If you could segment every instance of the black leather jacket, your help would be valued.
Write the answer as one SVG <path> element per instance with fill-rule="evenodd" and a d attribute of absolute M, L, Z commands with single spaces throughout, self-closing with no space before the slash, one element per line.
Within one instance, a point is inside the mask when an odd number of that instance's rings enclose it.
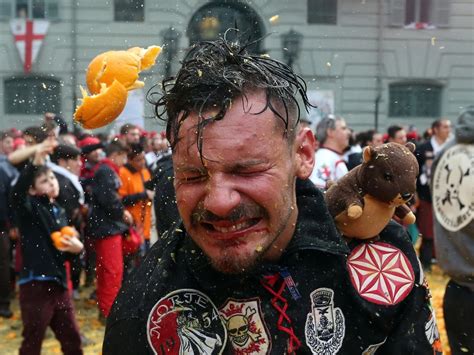
<path fill-rule="evenodd" d="M 414 251 L 404 230 L 397 223 L 390 223 L 381 234 L 380 239 L 370 243 L 357 241 L 347 244 L 339 235 L 326 208 L 322 194 L 309 182 L 300 182 L 297 189 L 298 221 L 294 236 L 277 263 L 263 263 L 247 274 L 227 275 L 215 271 L 201 251 L 181 226 L 172 230 L 155 245 L 140 267 L 123 286 L 108 319 L 103 350 L 103 354 L 176 354 L 180 353 L 231 354 L 373 354 L 377 349 L 377 354 L 432 354 L 440 348 L 439 335 L 429 302 L 429 295 Z"/>
<path fill-rule="evenodd" d="M 124 223 L 123 218 L 124 207 L 118 194 L 118 190 L 121 184 L 120 178 L 108 162 L 108 160 L 103 160 L 95 173 L 92 185 L 92 196 L 91 209 L 88 220 L 87 235 L 97 239 L 101 239 L 110 236 L 124 233 L 129 227 Z"/>

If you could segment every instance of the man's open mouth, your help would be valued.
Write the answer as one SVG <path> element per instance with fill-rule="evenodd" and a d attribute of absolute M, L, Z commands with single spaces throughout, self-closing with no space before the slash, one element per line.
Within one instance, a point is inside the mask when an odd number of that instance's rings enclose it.
<path fill-rule="evenodd" d="M 210 223 L 204 222 L 200 223 L 204 228 L 210 231 L 213 231 L 221 233 L 231 233 L 241 231 L 249 228 L 257 224 L 262 218 L 252 218 L 254 219 L 249 219 L 242 221 L 235 222 L 227 221 L 222 221 Z"/>

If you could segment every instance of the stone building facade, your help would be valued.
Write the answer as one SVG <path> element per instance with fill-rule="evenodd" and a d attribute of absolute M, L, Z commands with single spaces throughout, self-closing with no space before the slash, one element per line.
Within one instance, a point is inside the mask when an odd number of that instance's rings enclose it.
<path fill-rule="evenodd" d="M 125 49 L 129 47 L 167 44 L 155 67 L 142 74 L 146 84 L 143 95 L 166 74 L 175 72 L 185 50 L 193 41 L 215 37 L 226 28 L 234 25 L 251 38 L 267 35 L 253 50 L 287 62 L 307 81 L 311 97 L 319 103 L 321 108 L 342 115 L 355 130 L 377 127 L 382 132 L 391 124 L 416 125 L 422 131 L 436 118 L 447 117 L 454 120 L 461 109 L 474 102 L 474 3 L 470 0 L 169 0 L 109 0 L 105 1 L 81 0 L 68 1 L 50 0 L 0 0 L 0 130 L 12 127 L 22 128 L 39 123 L 44 110 L 57 111 L 69 121 L 80 98 L 79 85 L 85 83 L 85 70 L 90 60 L 99 53 L 111 49 Z M 12 35 L 11 20 L 17 18 L 48 19 L 49 28 L 30 73 L 26 74 Z M 144 103 L 145 128 L 159 129 L 149 104 Z M 310 118 L 315 119 L 322 113 L 312 112 Z"/>

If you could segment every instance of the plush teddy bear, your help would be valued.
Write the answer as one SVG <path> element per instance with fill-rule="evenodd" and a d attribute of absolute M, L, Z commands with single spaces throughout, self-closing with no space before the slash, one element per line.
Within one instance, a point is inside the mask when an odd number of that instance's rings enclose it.
<path fill-rule="evenodd" d="M 340 232 L 346 237 L 362 239 L 372 238 L 378 235 L 391 219 L 394 214 L 401 219 L 403 223 L 410 224 L 415 223 L 415 216 L 406 204 L 414 195 L 416 191 L 416 180 L 419 169 L 417 161 L 414 155 L 415 145 L 409 142 L 405 146 L 395 143 L 390 143 L 375 147 L 366 147 L 363 151 L 363 163 L 352 170 L 337 182 L 330 185 L 326 193 L 325 198 L 330 212 L 333 217 Z"/>

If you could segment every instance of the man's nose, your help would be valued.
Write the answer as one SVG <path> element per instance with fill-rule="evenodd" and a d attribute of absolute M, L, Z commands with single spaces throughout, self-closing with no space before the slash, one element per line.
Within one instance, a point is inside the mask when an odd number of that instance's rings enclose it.
<path fill-rule="evenodd" d="M 206 195 L 204 199 L 204 208 L 218 216 L 225 217 L 229 215 L 241 202 L 241 194 L 236 190 L 234 185 L 230 182 L 228 176 L 227 178 L 222 174 L 215 174 L 209 178 L 206 188 Z"/>

